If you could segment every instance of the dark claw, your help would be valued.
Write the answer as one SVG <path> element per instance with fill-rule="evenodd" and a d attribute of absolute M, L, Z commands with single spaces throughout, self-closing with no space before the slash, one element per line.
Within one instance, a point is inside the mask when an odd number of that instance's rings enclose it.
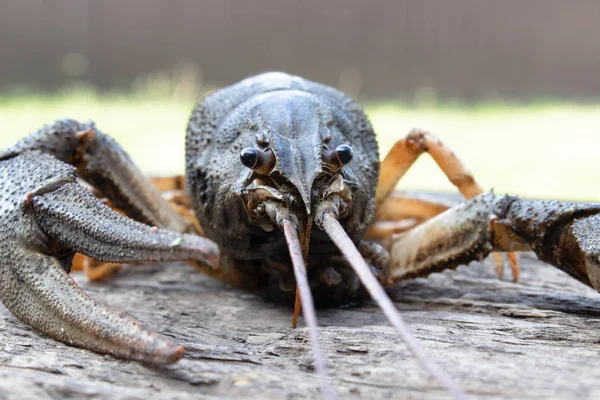
<path fill-rule="evenodd" d="M 124 217 L 102 204 L 90 193 L 77 183 L 66 183 L 52 192 L 31 198 L 30 203 L 37 223 L 44 233 L 68 248 L 89 256 L 100 261 L 120 263 L 153 261 L 190 260 L 202 261 L 214 268 L 218 267 L 218 247 L 211 241 L 196 235 L 183 234 L 149 226 Z"/>
<path fill-rule="evenodd" d="M 531 201 L 512 196 L 497 196 L 492 193 L 486 193 L 445 212 L 404 234 L 395 237 L 391 246 L 391 276 L 394 281 L 426 275 L 473 261 L 482 261 L 491 251 L 510 251 L 531 250 L 542 260 L 562 270 L 587 285 L 600 290 L 600 204 L 581 204 L 553 201 Z"/>
<path fill-rule="evenodd" d="M 600 291 L 600 214 L 599 214 L 575 220 L 573 223 L 565 232 L 560 243 L 560 248 L 565 250 L 558 253 L 556 263 L 559 267 L 564 266 L 564 270 L 576 278 Z M 579 278 L 579 276 L 586 276 L 589 282 Z"/>
<path fill-rule="evenodd" d="M 79 175 L 91 184 L 116 207 L 124 211 L 129 217 L 144 223 L 180 232 L 191 231 L 191 227 L 168 204 L 156 189 L 135 165 L 127 154 L 116 141 L 96 128 L 93 122 L 82 123 L 66 119 L 53 122 L 24 138 L 11 147 L 0 152 L 0 160 L 10 158 L 27 151 L 38 150 L 76 167 Z"/>
<path fill-rule="evenodd" d="M 521 241 L 527 243 L 541 260 L 557 267 L 587 285 L 600 290 L 600 204 L 581 204 L 553 201 L 532 201 L 511 197 L 506 200 L 504 215 L 498 222 L 506 226 L 519 237 Z"/>
<path fill-rule="evenodd" d="M 131 317 L 102 305 L 83 292 L 61 266 L 55 258 L 34 252 L 17 246 L 10 249 L 2 245 L 0 256 L 2 263 L 2 278 L 0 282 L 0 289 L 4 304 L 14 315 L 40 332 L 64 343 L 101 353 L 111 354 L 117 357 L 160 365 L 174 363 L 184 355 L 184 348 L 168 339 L 145 329 Z M 4 238 L 0 236 L 5 244 Z"/>
<path fill-rule="evenodd" d="M 26 151 L 0 161 L 0 291 L 3 303 L 17 317 L 39 331 L 65 343 L 123 358 L 157 364 L 169 364 L 183 357 L 184 349 L 168 339 L 147 330 L 129 316 L 101 305 L 83 292 L 67 274 L 76 251 L 107 262 L 125 262 L 194 259 L 215 266 L 219 258 L 216 244 L 202 238 L 150 227 L 122 216 L 104 205 L 77 183 L 74 168 L 38 151 Z"/>

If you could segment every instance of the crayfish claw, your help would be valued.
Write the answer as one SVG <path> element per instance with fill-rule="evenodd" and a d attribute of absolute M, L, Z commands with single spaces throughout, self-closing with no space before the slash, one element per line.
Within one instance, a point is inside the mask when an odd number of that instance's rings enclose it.
<path fill-rule="evenodd" d="M 580 204 L 567 202 L 526 200 L 513 196 L 497 196 L 492 193 L 484 193 L 423 223 L 412 230 L 394 237 L 390 248 L 391 260 L 391 274 L 393 281 L 426 275 L 473 261 L 482 261 L 490 252 L 506 252 L 513 275 L 513 280 L 517 283 L 519 276 L 519 266 L 516 251 L 532 250 L 540 260 L 557 267 L 583 283 L 600 290 L 600 204 Z M 502 278 L 503 260 L 497 255 L 493 255 L 498 276 Z"/>
<path fill-rule="evenodd" d="M 0 297 L 5 306 L 17 317 L 37 330 L 67 344 L 126 359 L 160 365 L 174 363 L 183 356 L 184 348 L 167 338 L 145 329 L 131 317 L 99 303 L 83 292 L 69 275 L 75 251 L 102 261 L 117 263 L 127 262 L 193 259 L 209 267 L 219 267 L 219 252 L 215 243 L 200 237 L 151 227 L 124 217 L 108 207 L 77 183 L 75 169 L 51 156 L 35 150 L 29 150 L 0 161 L 0 181 L 4 185 L 0 194 Z"/>
<path fill-rule="evenodd" d="M 18 318 L 37 330 L 61 342 L 105 354 L 111 354 L 117 357 L 159 365 L 174 363 L 184 355 L 184 348 L 163 336 L 145 329 L 131 317 L 101 304 L 83 292 L 65 270 L 56 258 L 38 253 L 17 246 L 8 253 L 3 249 L 0 253 L 2 263 L 3 277 L 0 283 L 0 294 L 6 307 Z"/>
<path fill-rule="evenodd" d="M 525 200 L 513 197 L 509 205 L 505 210 L 501 223 L 510 229 L 511 233 L 530 246 L 539 259 L 558 268 L 587 285 L 600 290 L 600 222 L 600 204 L 582 204 L 554 201 L 541 201 Z"/>
<path fill-rule="evenodd" d="M 575 219 L 562 228 L 558 238 L 555 238 L 556 244 L 556 248 L 552 251 L 546 250 L 544 256 L 551 260 L 552 264 L 582 282 L 600 291 L 600 214 L 593 215 Z"/>

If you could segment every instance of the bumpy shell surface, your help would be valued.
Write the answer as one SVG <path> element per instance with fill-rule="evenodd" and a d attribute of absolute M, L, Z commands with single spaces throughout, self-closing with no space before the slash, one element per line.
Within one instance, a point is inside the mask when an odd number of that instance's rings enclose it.
<path fill-rule="evenodd" d="M 268 249 L 263 246 L 270 241 L 269 235 L 259 227 L 250 223 L 242 202 L 237 195 L 248 181 L 251 171 L 240 163 L 240 151 L 247 147 L 256 147 L 261 138 L 266 140 L 278 157 L 276 169 L 289 172 L 289 179 L 300 186 L 306 186 L 308 192 L 314 179 L 322 170 L 322 151 L 327 144 L 334 146 L 348 142 L 354 149 L 354 160 L 343 168 L 344 178 L 356 185 L 352 214 L 343 222 L 347 231 L 354 237 L 361 237 L 372 220 L 374 205 L 373 200 L 379 169 L 379 154 L 374 132 L 361 107 L 354 101 L 338 90 L 302 78 L 281 73 L 266 73 L 245 80 L 207 96 L 197 106 L 190 117 L 186 140 L 186 176 L 195 211 L 208 237 L 220 244 L 225 251 L 240 258 L 255 258 Z M 311 194 L 301 192 L 304 202 L 310 201 Z M 295 168 L 283 164 L 293 162 Z M 272 234 L 281 236 L 280 231 Z"/>

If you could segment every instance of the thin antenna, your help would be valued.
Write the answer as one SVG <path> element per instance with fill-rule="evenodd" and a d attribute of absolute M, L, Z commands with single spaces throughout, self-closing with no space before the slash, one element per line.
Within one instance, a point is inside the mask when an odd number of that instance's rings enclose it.
<path fill-rule="evenodd" d="M 383 288 L 379 283 L 352 241 L 343 228 L 332 211 L 327 211 L 323 213 L 322 227 L 346 258 L 366 289 L 385 314 L 388 320 L 404 340 L 407 346 L 430 374 L 458 400 L 467 399 L 466 395 L 462 390 L 434 361 L 429 358 L 418 341 L 412 334 Z"/>
<path fill-rule="evenodd" d="M 325 360 L 323 355 L 318 336 L 318 329 L 315 308 L 309 284 L 303 256 L 297 232 L 290 220 L 282 219 L 282 226 L 289 250 L 292 262 L 298 290 L 300 295 L 303 315 L 306 323 L 309 329 L 309 334 L 315 367 L 321 383 L 323 394 L 326 399 L 336 399 L 328 383 L 327 378 L 327 372 Z"/>
<path fill-rule="evenodd" d="M 295 329 L 297 328 L 297 323 L 298 317 L 302 307 L 302 302 L 300 292 L 298 286 L 296 288 L 294 307 L 294 312 L 292 320 L 292 328 Z"/>

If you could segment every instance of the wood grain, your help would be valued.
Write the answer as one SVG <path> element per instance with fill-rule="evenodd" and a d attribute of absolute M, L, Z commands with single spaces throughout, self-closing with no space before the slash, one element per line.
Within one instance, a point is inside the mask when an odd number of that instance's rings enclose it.
<path fill-rule="evenodd" d="M 78 272 L 75 278 L 89 293 L 102 302 L 127 312 L 149 327 L 159 331 L 186 346 L 187 352 L 183 360 L 166 368 L 156 369 L 70 347 L 38 334 L 15 318 L 4 308 L 0 308 L 0 397 L 9 399 L 106 398 L 115 399 L 268 398 L 311 399 L 318 396 L 318 382 L 313 370 L 306 328 L 291 329 L 292 306 L 272 303 L 255 294 L 232 288 L 210 279 L 182 263 L 129 266 L 107 282 L 90 283 Z M 599 338 L 600 324 L 600 295 L 526 253 L 522 258 L 522 284 L 496 280 L 490 261 L 412 281 L 402 283 L 390 291 L 393 300 L 427 350 L 464 388 L 474 399 L 600 398 Z M 444 399 L 449 397 L 422 370 L 386 322 L 380 311 L 370 303 L 353 309 L 322 309 L 318 311 L 323 346 L 328 358 L 333 386 L 341 398 Z"/>

